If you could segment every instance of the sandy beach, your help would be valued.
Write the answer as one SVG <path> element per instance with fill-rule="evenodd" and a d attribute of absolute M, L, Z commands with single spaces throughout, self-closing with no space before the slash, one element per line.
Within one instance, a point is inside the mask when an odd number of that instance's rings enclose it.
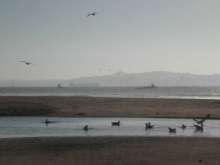
<path fill-rule="evenodd" d="M 18 115 L 27 116 L 52 116 L 83 117 L 93 116 L 94 117 L 102 117 L 100 116 L 109 117 L 173 117 L 202 117 L 206 115 L 206 114 L 210 114 L 212 118 L 220 118 L 220 100 L 179 99 L 155 99 L 133 98 L 115 98 L 93 97 L 63 97 L 49 96 L 19 97 L 6 97 L 2 96 L 0 99 L 0 115 L 3 116 Z"/>
<path fill-rule="evenodd" d="M 220 154 L 220 139 L 212 138 L 178 138 L 174 137 L 170 138 L 154 137 L 147 138 L 141 137 L 99 137 L 91 137 L 89 138 L 85 137 L 83 138 L 38 138 L 4 139 L 0 139 L 0 164 L 5 165 L 37 165 L 41 164 L 46 165 L 101 165 L 135 165 L 133 164 L 144 165 L 148 164 L 151 165 L 201 165 L 199 164 L 208 165 L 218 165 L 220 161 L 219 152 Z"/>

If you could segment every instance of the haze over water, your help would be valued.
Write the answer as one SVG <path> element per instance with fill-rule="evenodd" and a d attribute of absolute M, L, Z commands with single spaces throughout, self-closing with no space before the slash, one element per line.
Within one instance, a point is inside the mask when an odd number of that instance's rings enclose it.
<path fill-rule="evenodd" d="M 151 88 L 141 89 L 134 87 L 66 87 L 62 88 L 48 87 L 0 87 L 0 96 L 83 96 L 104 97 L 108 97 L 143 98 L 185 98 L 208 99 L 220 99 L 220 87 L 165 87 Z"/>

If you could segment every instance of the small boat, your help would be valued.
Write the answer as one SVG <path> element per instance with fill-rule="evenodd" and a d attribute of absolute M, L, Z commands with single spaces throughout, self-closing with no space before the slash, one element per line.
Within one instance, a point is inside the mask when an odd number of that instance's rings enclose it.
<path fill-rule="evenodd" d="M 57 84 L 57 88 L 63 88 L 61 84 L 59 84 L 61 83 Z"/>
<path fill-rule="evenodd" d="M 150 86 L 145 86 L 137 87 L 137 89 L 145 89 L 158 88 L 158 86 L 156 86 L 156 85 L 152 83 Z"/>

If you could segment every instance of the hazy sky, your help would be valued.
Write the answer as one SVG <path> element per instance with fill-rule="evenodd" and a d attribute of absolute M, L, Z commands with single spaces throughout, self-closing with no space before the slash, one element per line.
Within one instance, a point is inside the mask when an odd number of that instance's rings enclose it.
<path fill-rule="evenodd" d="M 128 72 L 169 71 L 199 73 L 220 73 L 220 0 L 0 0 L 0 79 L 41 79 L 62 78 L 67 79 L 82 76 L 87 76 L 108 74 L 121 70 Z M 86 13 L 94 11 L 100 12 L 97 16 L 86 18 Z M 35 66 L 27 66 L 17 61 L 26 60 L 33 62 Z"/>

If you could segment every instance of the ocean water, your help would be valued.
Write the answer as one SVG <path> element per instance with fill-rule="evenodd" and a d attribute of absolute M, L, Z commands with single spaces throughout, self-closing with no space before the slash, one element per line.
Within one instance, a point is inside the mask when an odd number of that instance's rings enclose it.
<path fill-rule="evenodd" d="M 114 97 L 137 98 L 180 98 L 185 99 L 183 98 L 206 99 L 220 99 L 220 87 L 167 87 L 149 88 L 141 89 L 134 87 L 74 87 L 66 87 L 62 88 L 48 87 L 0 87 L 0 96 L 79 96 Z"/>
<path fill-rule="evenodd" d="M 204 131 L 202 132 L 195 131 L 195 129 L 192 125 L 196 123 L 191 119 L 177 119 L 155 118 L 95 118 L 89 117 L 85 118 L 53 117 L 47 118 L 54 123 L 46 125 L 44 122 L 47 117 L 0 117 L 0 138 L 15 137 L 35 137 L 50 136 L 48 137 L 57 136 L 109 136 L 144 136 L 148 137 L 155 136 L 175 136 L 198 137 L 220 137 L 220 120 L 207 120 L 204 124 Z M 151 122 L 154 126 L 154 128 L 150 130 L 145 130 L 145 122 Z M 111 123 L 113 121 L 117 121 L 120 120 L 121 124 L 120 126 L 112 126 Z M 175 128 L 177 132 L 174 134 L 168 132 L 168 127 Z M 88 124 L 89 130 L 84 132 L 83 127 Z M 185 130 L 181 129 L 181 124 L 185 124 L 187 126 Z"/>

